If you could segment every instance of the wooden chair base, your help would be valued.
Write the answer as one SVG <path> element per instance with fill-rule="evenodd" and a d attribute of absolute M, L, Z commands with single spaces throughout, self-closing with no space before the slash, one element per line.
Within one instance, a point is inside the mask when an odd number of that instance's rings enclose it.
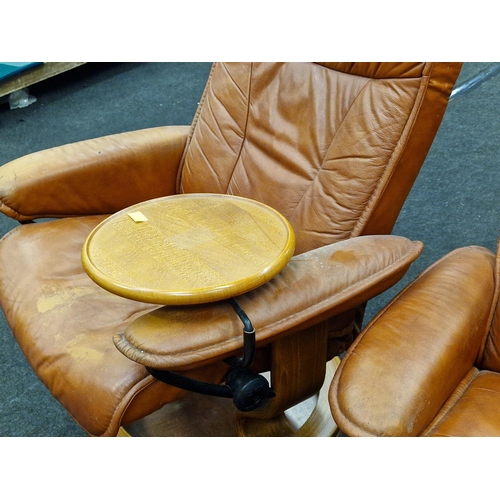
<path fill-rule="evenodd" d="M 335 358 L 327 364 L 325 381 L 318 395 L 307 400 L 273 419 L 260 419 L 245 417 L 237 411 L 230 399 L 212 397 L 193 393 L 183 399 L 167 405 L 158 411 L 138 421 L 121 428 L 118 436 L 125 437 L 137 436 L 142 437 L 154 436 L 159 437 L 312 437 L 330 437 L 337 434 L 338 428 L 331 416 L 328 400 L 328 390 L 335 371 L 340 362 L 339 358 Z"/>

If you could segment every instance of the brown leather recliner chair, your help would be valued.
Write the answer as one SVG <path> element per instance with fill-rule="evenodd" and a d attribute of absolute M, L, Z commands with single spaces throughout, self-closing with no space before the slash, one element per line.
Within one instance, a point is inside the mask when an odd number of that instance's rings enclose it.
<path fill-rule="evenodd" d="M 154 357 L 157 369 L 173 370 L 196 380 L 222 384 L 228 367 L 223 360 L 242 351 L 241 326 L 225 301 L 182 309 L 135 302 L 107 293 L 88 278 L 81 265 L 81 248 L 90 231 L 109 214 L 144 200 L 179 193 L 211 192 L 239 195 L 269 204 L 288 218 L 296 234 L 296 253 L 286 268 L 270 282 L 238 298 L 256 328 L 257 354 L 253 369 L 257 372 L 269 371 L 276 396 L 240 420 L 242 435 L 293 435 L 283 415 L 291 407 L 317 393 L 324 382 L 327 362 L 344 350 L 356 336 L 365 301 L 396 283 L 421 251 L 421 245 L 389 234 L 437 131 L 461 65 L 457 63 L 215 63 L 191 127 L 162 127 L 89 140 L 35 153 L 6 164 L 0 170 L 1 212 L 24 223 L 39 218 L 59 219 L 16 227 L 0 242 L 0 301 L 12 331 L 35 372 L 73 417 L 90 435 L 109 436 L 186 395 L 186 391 L 156 380 L 143 365 Z M 126 333 L 136 320 L 163 317 L 167 323 L 172 314 L 183 318 L 182 328 L 169 334 L 156 346 L 145 346 Z M 299 433 L 320 434 L 326 416 L 319 411 Z M 174 350 L 185 355 L 185 366 L 171 366 L 168 354 Z M 126 356 L 115 347 L 125 340 L 130 345 Z"/>
<path fill-rule="evenodd" d="M 496 256 L 488 249 L 472 246 L 453 251 L 428 268 L 373 319 L 349 349 L 337 371 L 331 386 L 329 397 L 334 418 L 343 432 L 349 436 L 500 436 L 500 315 L 498 310 L 500 290 L 500 247 Z"/>

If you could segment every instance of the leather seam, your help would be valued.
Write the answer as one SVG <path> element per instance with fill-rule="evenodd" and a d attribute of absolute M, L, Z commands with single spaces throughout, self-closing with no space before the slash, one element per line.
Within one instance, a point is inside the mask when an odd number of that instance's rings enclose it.
<path fill-rule="evenodd" d="M 408 117 L 400 137 L 393 150 L 391 156 L 387 162 L 386 169 L 378 182 L 351 232 L 350 237 L 361 236 L 364 226 L 365 227 L 370 215 L 373 211 L 378 203 L 381 199 L 385 188 L 389 183 L 402 157 L 410 138 L 425 97 L 430 81 L 430 76 L 420 76 L 421 82 L 415 100 L 412 111 Z M 399 157 L 395 165 L 390 166 L 394 161 L 395 154 L 400 148 Z M 408 126 L 411 119 L 410 127 Z"/>
<path fill-rule="evenodd" d="M 250 114 L 250 106 L 252 85 L 253 79 L 253 74 L 254 64 L 252 61 L 250 64 L 250 73 L 248 86 L 247 103 L 247 109 L 244 127 L 243 136 L 238 154 L 235 159 L 232 171 L 229 177 L 225 190 L 226 194 L 229 194 L 229 187 L 234 177 L 237 165 L 241 157 L 243 149 L 247 141 L 247 135 L 248 125 Z"/>
<path fill-rule="evenodd" d="M 355 75 L 355 76 L 366 79 L 365 85 L 361 88 L 359 92 L 353 100 L 338 126 L 331 140 L 320 165 L 319 165 L 313 178 L 310 180 L 309 185 L 304 191 L 293 210 L 289 218 L 290 222 L 291 222 L 297 210 L 307 194 L 313 186 L 318 176 L 324 169 L 325 162 L 325 158 L 337 135 L 343 124 L 346 120 L 350 112 L 357 101 L 359 97 L 363 92 L 372 79 L 368 77 L 364 77 L 360 75 Z M 346 73 L 336 70 L 322 66 L 325 69 L 339 73 L 346 74 Z"/>
<path fill-rule="evenodd" d="M 421 434 L 422 436 L 426 435 L 428 436 L 449 414 L 455 407 L 457 403 L 468 389 L 472 383 L 476 378 L 480 371 L 477 371 L 470 379 L 466 386 L 458 393 L 458 397 L 455 404 L 451 405 L 441 416 L 438 420 L 432 422 L 423 430 Z M 443 407 L 450 398 L 454 395 L 453 391 L 443 404 Z"/>
<path fill-rule="evenodd" d="M 0 243 L 4 242 L 5 241 L 10 237 L 14 235 L 15 232 L 17 232 L 23 228 L 23 225 L 18 225 L 20 226 L 15 227 L 9 231 L 1 238 L 0 239 Z"/>
<path fill-rule="evenodd" d="M 197 125 L 201 114 L 201 111 L 204 105 L 208 95 L 208 91 L 216 68 L 219 64 L 215 61 L 208 76 L 207 82 L 194 117 L 191 124 L 191 128 L 189 133 L 183 153 L 179 163 L 179 169 L 177 178 L 176 183 L 176 192 L 180 193 L 182 184 L 182 180 L 184 169 L 185 159 L 187 155 L 189 148 L 191 142 Z"/>
<path fill-rule="evenodd" d="M 155 380 L 152 375 L 147 374 L 147 375 L 139 380 L 133 386 L 128 389 L 126 394 L 121 398 L 121 402 L 117 405 L 109 421 L 109 423 L 104 432 L 99 435 L 104 436 L 110 435 L 110 430 L 116 425 L 116 435 L 121 425 L 121 421 L 126 412 L 136 395 L 138 394 L 151 385 Z M 115 425 L 115 416 L 121 412 L 120 418 L 118 420 Z M 140 388 L 136 389 L 138 385 Z"/>
<path fill-rule="evenodd" d="M 487 343 L 492 332 L 493 324 L 499 306 L 500 290 L 500 240 L 499 238 L 497 245 L 496 257 L 495 262 L 495 272 L 494 276 L 495 280 L 495 287 L 492 304 L 488 318 L 486 333 L 480 347 L 476 360 L 482 365 L 484 361 L 485 352 Z"/>
<path fill-rule="evenodd" d="M 14 217 L 7 215 L 10 217 L 15 220 L 20 221 L 27 217 L 31 217 L 30 215 L 24 214 L 13 208 L 8 204 L 4 201 L 2 201 L 4 200 L 0 201 L 1 205 L 1 208 L 5 207 L 9 211 L 13 212 Z"/>

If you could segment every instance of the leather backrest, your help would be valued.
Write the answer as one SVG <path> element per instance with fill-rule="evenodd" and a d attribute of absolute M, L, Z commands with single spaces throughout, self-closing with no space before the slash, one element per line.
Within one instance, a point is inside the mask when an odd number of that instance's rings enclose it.
<path fill-rule="evenodd" d="M 217 192 L 252 198 L 272 206 L 288 218 L 296 233 L 296 254 L 360 234 L 386 234 L 390 232 L 436 133 L 461 64 L 448 63 L 215 63 L 192 126 L 179 174 L 177 191 L 182 193 Z"/>

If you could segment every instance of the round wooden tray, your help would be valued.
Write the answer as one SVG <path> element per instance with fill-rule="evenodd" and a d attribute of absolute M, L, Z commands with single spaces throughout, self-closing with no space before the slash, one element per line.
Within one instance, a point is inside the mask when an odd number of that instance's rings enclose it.
<path fill-rule="evenodd" d="M 178 305 L 197 304 L 230 298 L 254 289 L 268 281 L 282 270 L 291 258 L 295 248 L 295 236 L 289 223 L 279 212 L 255 200 L 220 194 L 190 194 L 171 196 L 147 201 L 130 207 L 111 216 L 94 229 L 85 242 L 82 252 L 82 262 L 85 270 L 94 281 L 106 290 L 124 297 L 144 302 L 166 305 Z"/>

